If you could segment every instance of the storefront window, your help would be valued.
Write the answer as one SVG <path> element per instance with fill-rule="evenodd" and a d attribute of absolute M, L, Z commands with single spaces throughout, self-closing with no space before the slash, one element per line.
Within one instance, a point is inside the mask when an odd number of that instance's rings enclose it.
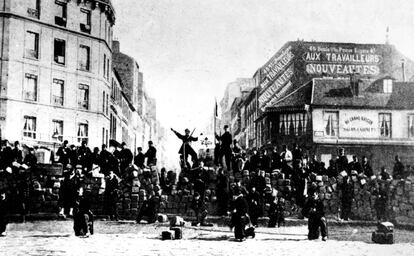
<path fill-rule="evenodd" d="M 324 114 L 324 119 L 325 135 L 328 136 L 333 137 L 337 137 L 338 135 L 338 127 L 339 113 L 336 111 L 326 111 Z"/>
<path fill-rule="evenodd" d="M 383 137 L 391 137 L 391 114 L 387 113 L 380 113 L 379 116 L 379 122 L 380 136 Z"/>
<path fill-rule="evenodd" d="M 408 115 L 408 137 L 410 138 L 414 138 L 414 115 Z"/>

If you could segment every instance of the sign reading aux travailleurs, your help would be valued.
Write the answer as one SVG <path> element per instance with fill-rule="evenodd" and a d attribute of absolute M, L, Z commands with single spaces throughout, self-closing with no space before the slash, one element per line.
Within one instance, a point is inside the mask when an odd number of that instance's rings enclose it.
<path fill-rule="evenodd" d="M 377 52 L 377 48 L 365 46 L 354 46 L 356 47 L 342 45 L 340 46 L 324 46 L 310 45 L 302 57 L 306 63 L 306 72 L 310 74 L 345 75 L 351 74 L 356 72 L 362 75 L 378 75 L 380 72 L 380 65 L 382 61 L 382 56 Z"/>

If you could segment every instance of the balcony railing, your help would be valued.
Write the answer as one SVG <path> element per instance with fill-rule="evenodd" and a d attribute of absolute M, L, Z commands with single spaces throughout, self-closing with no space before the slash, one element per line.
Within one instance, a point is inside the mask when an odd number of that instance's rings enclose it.
<path fill-rule="evenodd" d="M 26 57 L 38 59 L 38 51 L 30 49 L 26 49 Z"/>
<path fill-rule="evenodd" d="M 80 30 L 85 33 L 90 33 L 91 31 L 91 26 L 87 24 L 80 24 Z"/>
<path fill-rule="evenodd" d="M 52 101 L 54 105 L 63 106 L 64 98 L 60 96 L 57 96 L 53 95 L 52 97 Z"/>
<path fill-rule="evenodd" d="M 38 20 L 39 16 L 39 10 L 31 8 L 28 8 L 27 10 L 28 16 L 32 17 L 33 18 L 37 18 Z"/>
<path fill-rule="evenodd" d="M 78 102 L 78 106 L 81 110 L 82 109 L 88 110 L 88 101 L 80 101 Z"/>
<path fill-rule="evenodd" d="M 32 92 L 24 91 L 24 98 L 25 100 L 36 101 L 37 99 L 36 93 L 34 92 Z"/>
<path fill-rule="evenodd" d="M 57 16 L 55 16 L 55 24 L 61 26 L 66 27 L 66 25 L 67 21 L 66 18 Z"/>

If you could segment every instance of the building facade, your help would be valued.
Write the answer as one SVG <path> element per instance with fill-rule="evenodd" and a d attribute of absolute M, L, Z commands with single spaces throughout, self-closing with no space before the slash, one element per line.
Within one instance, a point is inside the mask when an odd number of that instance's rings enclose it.
<path fill-rule="evenodd" d="M 1 56 L 0 124 L 2 137 L 12 141 L 18 140 L 28 144 L 39 144 L 48 146 L 66 139 L 71 143 L 78 144 L 85 139 L 91 145 L 97 145 L 106 140 L 106 134 L 109 129 L 109 117 L 107 109 L 110 92 L 112 50 L 111 49 L 112 28 L 115 21 L 115 14 L 111 1 L 73 1 L 63 0 L 51 1 L 29 0 L 7 0 L 0 3 L 1 15 L 1 36 L 3 43 L 0 50 Z"/>
<path fill-rule="evenodd" d="M 287 43 L 254 74 L 255 87 L 247 97 L 243 98 L 241 104 L 244 114 L 240 114 L 241 120 L 241 129 L 245 131 L 246 149 L 279 146 L 285 144 L 291 147 L 296 143 L 309 155 L 315 155 L 327 165 L 330 158 L 335 158 L 339 147 L 344 148 L 349 158 L 354 154 L 367 156 L 376 170 L 383 166 L 390 168 L 393 163 L 394 156 L 398 154 L 410 162 L 414 160 L 410 153 L 414 148 L 414 144 L 411 138 L 412 114 L 414 107 L 411 100 L 414 96 L 414 84 L 406 81 L 414 81 L 414 63 L 399 52 L 392 44 L 364 44 L 293 41 Z"/>

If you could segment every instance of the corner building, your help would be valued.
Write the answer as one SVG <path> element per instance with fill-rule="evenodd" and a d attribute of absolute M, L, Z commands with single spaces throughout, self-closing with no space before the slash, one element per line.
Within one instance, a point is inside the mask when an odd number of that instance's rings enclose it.
<path fill-rule="evenodd" d="M 413 132 L 413 118 L 414 108 L 412 104 L 414 81 L 414 63 L 401 54 L 392 44 L 363 44 L 293 41 L 287 43 L 265 64 L 254 75 L 257 90 L 252 92 L 253 96 L 249 102 L 257 107 L 255 112 L 256 142 L 258 148 L 286 144 L 291 148 L 294 143 L 299 144 L 309 156 L 314 154 L 328 166 L 329 159 L 335 158 L 339 147 L 344 147 L 349 158 L 354 154 L 367 156 L 376 172 L 382 165 L 391 169 L 395 155 L 400 154 L 407 165 L 414 160 L 409 152 L 414 149 Z"/>
<path fill-rule="evenodd" d="M 11 141 L 18 140 L 26 144 L 35 144 L 49 146 L 67 139 L 69 143 L 78 144 L 85 139 L 90 146 L 97 146 L 108 140 L 109 123 L 108 104 L 111 91 L 112 27 L 115 21 L 115 12 L 110 0 L 5 0 L 0 3 L 0 24 L 2 44 L 0 50 L 1 57 L 0 66 L 1 81 L 0 100 L 0 120 L 1 136 Z"/>

